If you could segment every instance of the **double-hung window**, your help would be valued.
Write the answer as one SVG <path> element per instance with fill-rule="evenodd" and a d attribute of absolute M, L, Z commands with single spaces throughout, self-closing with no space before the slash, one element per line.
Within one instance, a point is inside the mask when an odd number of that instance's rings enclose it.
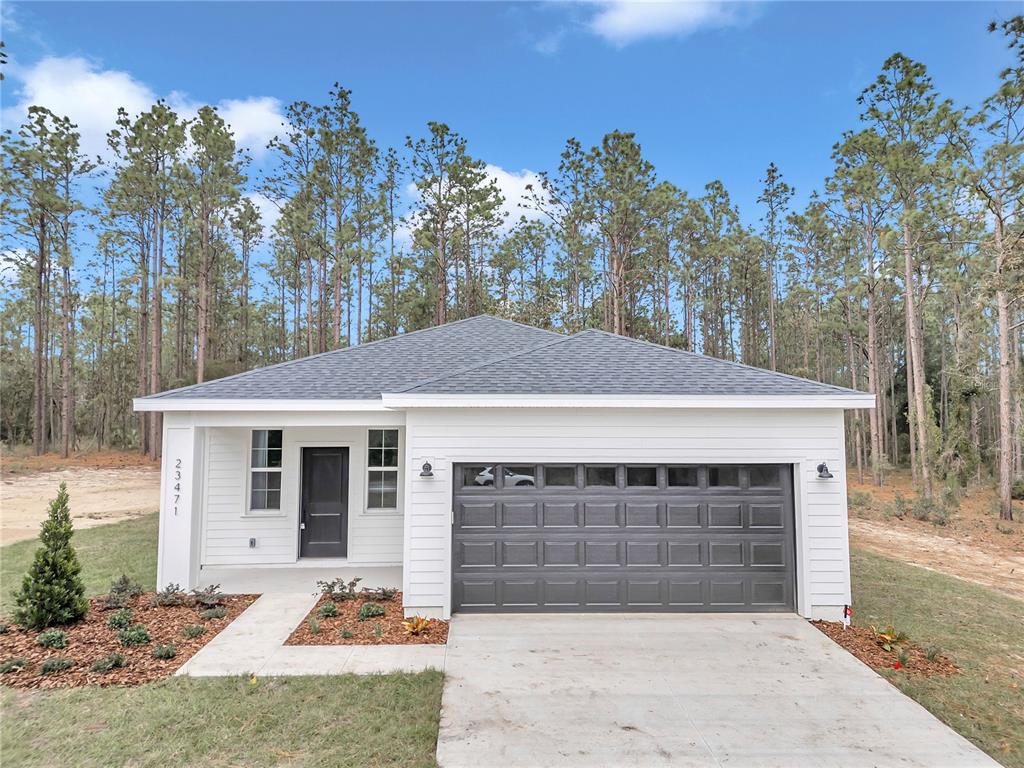
<path fill-rule="evenodd" d="M 367 476 L 367 508 L 374 510 L 397 510 L 399 451 L 399 431 L 395 429 L 370 429 L 368 435 Z"/>
<path fill-rule="evenodd" d="M 280 512 L 281 504 L 282 430 L 257 429 L 252 431 L 250 457 L 250 491 L 249 510 L 253 512 Z"/>

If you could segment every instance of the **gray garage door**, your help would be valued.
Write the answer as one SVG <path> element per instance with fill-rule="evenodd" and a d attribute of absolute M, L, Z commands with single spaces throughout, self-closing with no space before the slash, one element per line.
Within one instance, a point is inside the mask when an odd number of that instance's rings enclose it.
<path fill-rule="evenodd" d="M 784 465 L 696 465 L 462 464 L 455 467 L 453 550 L 453 609 L 461 612 L 595 611 L 793 611 L 795 596 L 794 521 L 791 467 Z"/>

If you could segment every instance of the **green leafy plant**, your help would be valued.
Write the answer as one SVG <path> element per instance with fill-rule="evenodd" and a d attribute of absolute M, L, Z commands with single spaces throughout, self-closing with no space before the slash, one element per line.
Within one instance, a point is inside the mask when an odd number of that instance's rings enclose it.
<path fill-rule="evenodd" d="M 221 592 L 219 584 L 214 584 L 201 589 L 192 589 L 192 598 L 195 604 L 204 608 L 210 608 L 220 606 L 224 604 L 226 600 L 226 596 Z"/>
<path fill-rule="evenodd" d="M 187 602 L 188 597 L 184 590 L 177 583 L 170 583 L 162 590 L 157 591 L 152 598 L 150 602 L 152 606 L 173 607 L 183 605 Z"/>
<path fill-rule="evenodd" d="M 870 507 L 874 500 L 873 495 L 867 491 L 854 489 L 848 493 L 848 505 L 850 509 L 858 510 Z"/>
<path fill-rule="evenodd" d="M 375 638 L 379 639 L 383 637 L 383 627 L 379 622 L 374 624 L 373 630 L 373 634 Z"/>
<path fill-rule="evenodd" d="M 370 599 L 387 602 L 392 600 L 398 595 L 399 591 L 397 588 L 387 587 L 379 587 L 375 588 L 364 588 L 360 594 Z"/>
<path fill-rule="evenodd" d="M 339 615 L 337 604 L 333 602 L 327 602 L 318 609 L 317 613 L 320 618 L 328 618 L 335 617 Z"/>
<path fill-rule="evenodd" d="M 317 585 L 322 595 L 327 597 L 336 602 L 356 599 L 358 597 L 357 588 L 362 579 L 358 577 L 346 582 L 342 577 L 327 581 L 317 581 Z"/>
<path fill-rule="evenodd" d="M 909 653 L 904 650 L 900 650 L 897 655 L 897 661 L 901 667 L 905 667 L 909 660 Z"/>
<path fill-rule="evenodd" d="M 934 525 L 942 527 L 947 526 L 952 517 L 952 513 L 948 507 L 943 506 L 936 509 L 931 516 L 931 521 Z"/>
<path fill-rule="evenodd" d="M 220 619 L 227 616 L 227 609 L 222 606 L 206 609 L 199 612 L 199 617 L 204 620 Z"/>
<path fill-rule="evenodd" d="M 123 646 L 137 646 L 149 643 L 151 640 L 150 636 L 145 626 L 141 624 L 137 624 L 119 631 L 118 637 Z"/>
<path fill-rule="evenodd" d="M 379 617 L 385 615 L 385 609 L 383 606 L 373 602 L 365 602 L 360 608 L 358 615 L 358 619 L 361 621 L 365 621 L 371 618 Z"/>
<path fill-rule="evenodd" d="M 893 516 L 899 519 L 905 519 L 909 511 L 909 505 L 906 499 L 901 493 L 897 491 L 894 496 L 891 508 Z"/>
<path fill-rule="evenodd" d="M 118 630 L 125 629 L 130 626 L 133 619 L 133 611 L 129 608 L 121 608 L 110 615 L 107 621 L 107 626 L 112 629 Z"/>
<path fill-rule="evenodd" d="M 143 587 L 124 573 L 119 578 L 112 582 L 109 591 L 104 600 L 104 607 L 108 609 L 124 608 L 133 600 L 143 593 Z"/>
<path fill-rule="evenodd" d="M 152 652 L 152 656 L 157 659 L 166 660 L 174 658 L 177 654 L 176 647 L 172 644 L 163 644 L 155 647 Z"/>
<path fill-rule="evenodd" d="M 45 675 L 54 673 L 68 669 L 73 666 L 73 661 L 66 657 L 54 656 L 56 657 L 50 657 L 44 660 L 40 668 L 40 674 Z"/>
<path fill-rule="evenodd" d="M 346 628 L 342 630 L 340 634 L 343 639 L 350 639 L 354 637 L 354 633 L 350 630 Z"/>
<path fill-rule="evenodd" d="M 941 653 L 941 647 L 934 645 L 929 645 L 925 650 L 925 655 L 926 659 L 930 662 L 935 662 Z"/>
<path fill-rule="evenodd" d="M 315 635 L 319 635 L 321 631 L 321 626 L 318 620 L 314 617 L 310 617 L 308 620 L 308 626 L 311 634 Z"/>
<path fill-rule="evenodd" d="M 1024 500 L 1024 478 L 1013 481 L 1011 488 L 1011 498 L 1015 500 Z"/>
<path fill-rule="evenodd" d="M 182 635 L 187 638 L 195 638 L 203 635 L 206 631 L 206 626 L 199 624 L 185 625 L 181 630 Z"/>
<path fill-rule="evenodd" d="M 423 633 L 429 629 L 431 623 L 429 619 L 415 614 L 414 616 L 402 622 L 403 629 L 406 634 L 415 636 Z"/>
<path fill-rule="evenodd" d="M 9 623 L 0 621 L 0 635 L 4 635 L 11 632 L 11 627 Z"/>
<path fill-rule="evenodd" d="M 124 667 L 125 663 L 125 657 L 121 654 L 116 652 L 94 662 L 90 667 L 91 671 L 97 673 L 106 673 L 115 669 Z"/>
<path fill-rule="evenodd" d="M 876 640 L 881 648 L 887 652 L 898 651 L 909 639 L 905 632 L 897 631 L 891 624 L 883 629 L 879 629 L 873 626 L 871 628 Z"/>
<path fill-rule="evenodd" d="M 84 585 L 81 578 L 81 568 L 71 541 L 74 532 L 69 507 L 69 497 L 65 483 L 61 483 L 56 498 L 50 503 L 48 518 L 43 524 L 40 534 L 41 547 L 36 551 L 33 562 L 15 596 L 16 609 L 13 616 L 16 622 L 30 629 L 42 629 L 50 626 L 71 624 L 84 617 L 88 608 Z"/>
<path fill-rule="evenodd" d="M 39 634 L 36 639 L 37 644 L 48 648 L 61 649 L 66 647 L 67 643 L 67 633 L 59 629 L 49 629 Z"/>
<path fill-rule="evenodd" d="M 10 657 L 0 664 L 0 674 L 4 674 L 22 669 L 28 664 L 27 660 L 22 657 Z"/>

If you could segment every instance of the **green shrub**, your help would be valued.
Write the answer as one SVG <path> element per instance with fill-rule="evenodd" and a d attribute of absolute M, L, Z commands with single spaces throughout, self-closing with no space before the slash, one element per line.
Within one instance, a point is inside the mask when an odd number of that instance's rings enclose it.
<path fill-rule="evenodd" d="M 222 606 L 203 610 L 199 612 L 199 617 L 204 620 L 218 619 L 226 617 L 228 611 Z"/>
<path fill-rule="evenodd" d="M 174 658 L 177 654 L 176 647 L 172 644 L 167 644 L 163 645 L 159 645 L 154 648 L 151 655 L 155 658 L 163 660 L 168 660 Z"/>
<path fill-rule="evenodd" d="M 192 589 L 192 596 L 193 602 L 198 606 L 205 608 L 212 608 L 225 604 L 226 597 L 220 590 L 220 585 L 216 584 L 200 589 Z"/>
<path fill-rule="evenodd" d="M 141 585 L 123 573 L 119 578 L 112 582 L 108 593 L 104 602 L 104 607 L 110 609 L 126 607 L 131 601 L 143 593 L 143 589 Z"/>
<path fill-rule="evenodd" d="M 952 517 L 952 513 L 949 508 L 943 506 L 938 508 L 931 514 L 931 522 L 937 526 L 946 526 Z"/>
<path fill-rule="evenodd" d="M 933 662 L 937 659 L 941 652 L 941 648 L 935 645 L 931 645 L 926 648 L 925 653 L 926 658 L 929 662 Z"/>
<path fill-rule="evenodd" d="M 340 634 L 343 639 L 350 639 L 354 637 L 354 633 L 348 629 L 343 629 Z"/>
<path fill-rule="evenodd" d="M 15 596 L 16 608 L 14 614 L 15 621 L 31 629 L 41 629 L 52 626 L 73 623 L 84 617 L 88 607 L 81 575 L 81 568 L 71 541 L 74 532 L 69 508 L 69 499 L 66 484 L 61 482 L 56 498 L 50 503 L 48 519 L 43 523 L 40 535 L 41 547 L 36 551 L 33 562 Z"/>
<path fill-rule="evenodd" d="M 328 602 L 323 605 L 319 608 L 317 613 L 320 618 L 329 618 L 338 616 L 339 612 L 336 603 Z"/>
<path fill-rule="evenodd" d="M 107 625 L 109 628 L 117 630 L 125 629 L 129 627 L 133 618 L 133 611 L 129 608 L 121 608 L 116 611 L 108 618 Z"/>
<path fill-rule="evenodd" d="M 905 497 L 897 491 L 894 495 L 892 506 L 892 515 L 900 519 L 905 519 L 909 511 L 909 505 Z"/>
<path fill-rule="evenodd" d="M 121 654 L 116 652 L 94 662 L 90 667 L 91 671 L 97 673 L 105 673 L 115 669 L 124 667 L 125 663 L 125 657 Z"/>
<path fill-rule="evenodd" d="M 4 674 L 22 669 L 28 664 L 27 660 L 22 657 L 10 657 L 0 664 L 0 674 Z"/>
<path fill-rule="evenodd" d="M 853 490 L 848 493 L 848 506 L 852 509 L 862 509 L 870 507 L 874 500 L 873 496 L 870 492 L 862 490 Z"/>
<path fill-rule="evenodd" d="M 317 585 L 320 590 L 322 595 L 327 597 L 336 602 L 356 599 L 358 596 L 357 587 L 362 579 L 357 577 L 346 583 L 342 577 L 327 581 L 317 581 Z"/>
<path fill-rule="evenodd" d="M 909 656 L 908 652 L 904 650 L 900 650 L 897 655 L 897 660 L 902 667 L 906 667 L 909 660 Z"/>
<path fill-rule="evenodd" d="M 67 644 L 67 633 L 59 629 L 50 629 L 41 633 L 37 636 L 36 641 L 39 645 L 49 648 L 60 649 L 65 648 Z"/>
<path fill-rule="evenodd" d="M 365 621 L 368 619 L 385 615 L 385 611 L 384 607 L 376 603 L 370 602 L 365 602 L 360 608 L 358 618 L 361 621 Z"/>
<path fill-rule="evenodd" d="M 9 623 L 0 620 L 0 635 L 4 635 L 10 633 L 11 627 Z"/>
<path fill-rule="evenodd" d="M 1011 484 L 1011 498 L 1015 500 L 1024 500 L 1024 479 L 1018 479 Z"/>
<path fill-rule="evenodd" d="M 73 662 L 70 658 L 56 656 L 50 657 L 44 660 L 40 668 L 40 674 L 45 675 L 69 669 L 73 666 Z"/>
<path fill-rule="evenodd" d="M 182 588 L 178 584 L 170 583 L 162 590 L 156 592 L 150 602 L 152 606 L 173 607 L 183 605 L 187 602 L 188 596 Z"/>
<path fill-rule="evenodd" d="M 314 635 L 319 635 L 321 631 L 321 626 L 318 620 L 314 617 L 310 617 L 308 621 L 308 625 L 310 632 Z"/>
<path fill-rule="evenodd" d="M 374 624 L 373 630 L 373 634 L 375 638 L 379 639 L 383 637 L 383 627 L 379 622 Z"/>
<path fill-rule="evenodd" d="M 203 635 L 206 631 L 206 626 L 199 624 L 194 624 L 190 625 L 187 625 L 181 629 L 181 634 L 187 638 L 195 638 Z"/>
<path fill-rule="evenodd" d="M 149 643 L 151 639 L 149 634 L 145 626 L 141 624 L 136 624 L 134 626 L 120 630 L 118 637 L 123 646 L 137 646 Z"/>

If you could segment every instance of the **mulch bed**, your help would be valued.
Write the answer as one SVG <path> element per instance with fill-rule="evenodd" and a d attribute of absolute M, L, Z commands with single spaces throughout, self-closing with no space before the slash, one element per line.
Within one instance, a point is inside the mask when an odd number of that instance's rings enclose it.
<path fill-rule="evenodd" d="M 886 651 L 881 645 L 871 628 L 852 625 L 844 630 L 842 622 L 818 621 L 810 622 L 817 628 L 864 663 L 877 670 L 887 669 L 892 670 L 897 669 L 899 650 Z M 901 673 L 924 676 L 947 676 L 957 674 L 960 670 L 949 658 L 941 654 L 936 655 L 932 661 L 928 659 L 925 650 L 911 640 L 900 644 L 900 650 L 906 654 L 905 660 L 898 668 Z"/>
<path fill-rule="evenodd" d="M 395 597 L 387 600 L 361 595 L 353 599 L 335 602 L 339 616 L 321 618 L 318 612 L 322 606 L 333 601 L 328 597 L 322 597 L 303 621 L 293 632 L 286 642 L 287 645 L 379 645 L 402 644 L 446 644 L 448 633 L 448 622 L 432 618 L 428 628 L 419 635 L 408 635 L 401 624 L 404 620 L 402 596 L 399 592 Z M 360 621 L 358 617 L 361 606 L 367 602 L 376 602 L 384 607 L 385 615 Z M 313 633 L 312 624 L 319 625 L 319 633 Z M 342 636 L 345 630 L 351 633 L 351 637 Z"/>
<path fill-rule="evenodd" d="M 136 646 L 123 646 L 118 637 L 118 630 L 107 627 L 107 621 L 115 611 L 103 608 L 104 597 L 92 599 L 86 616 L 81 622 L 63 628 L 67 633 L 67 645 L 62 649 L 42 647 L 36 640 L 40 632 L 11 625 L 9 632 L 0 635 L 0 663 L 15 657 L 24 658 L 28 663 L 23 669 L 0 674 L 0 684 L 21 688 L 43 689 L 88 686 L 138 685 L 169 676 L 215 636 L 256 599 L 259 595 L 225 595 L 223 604 L 227 612 L 224 618 L 203 620 L 198 616 L 203 606 L 150 606 L 153 593 L 144 593 L 128 603 L 134 614 L 131 625 L 144 624 L 151 642 Z M 89 670 L 93 662 L 119 652 L 125 659 L 125 666 L 102 673 Z M 41 674 L 41 663 L 52 656 L 72 659 L 73 665 L 67 670 Z M 170 659 L 156 659 L 152 654 L 157 645 L 175 645 L 177 655 Z M 186 625 L 205 625 L 206 633 L 194 638 L 187 638 L 180 632 Z"/>

